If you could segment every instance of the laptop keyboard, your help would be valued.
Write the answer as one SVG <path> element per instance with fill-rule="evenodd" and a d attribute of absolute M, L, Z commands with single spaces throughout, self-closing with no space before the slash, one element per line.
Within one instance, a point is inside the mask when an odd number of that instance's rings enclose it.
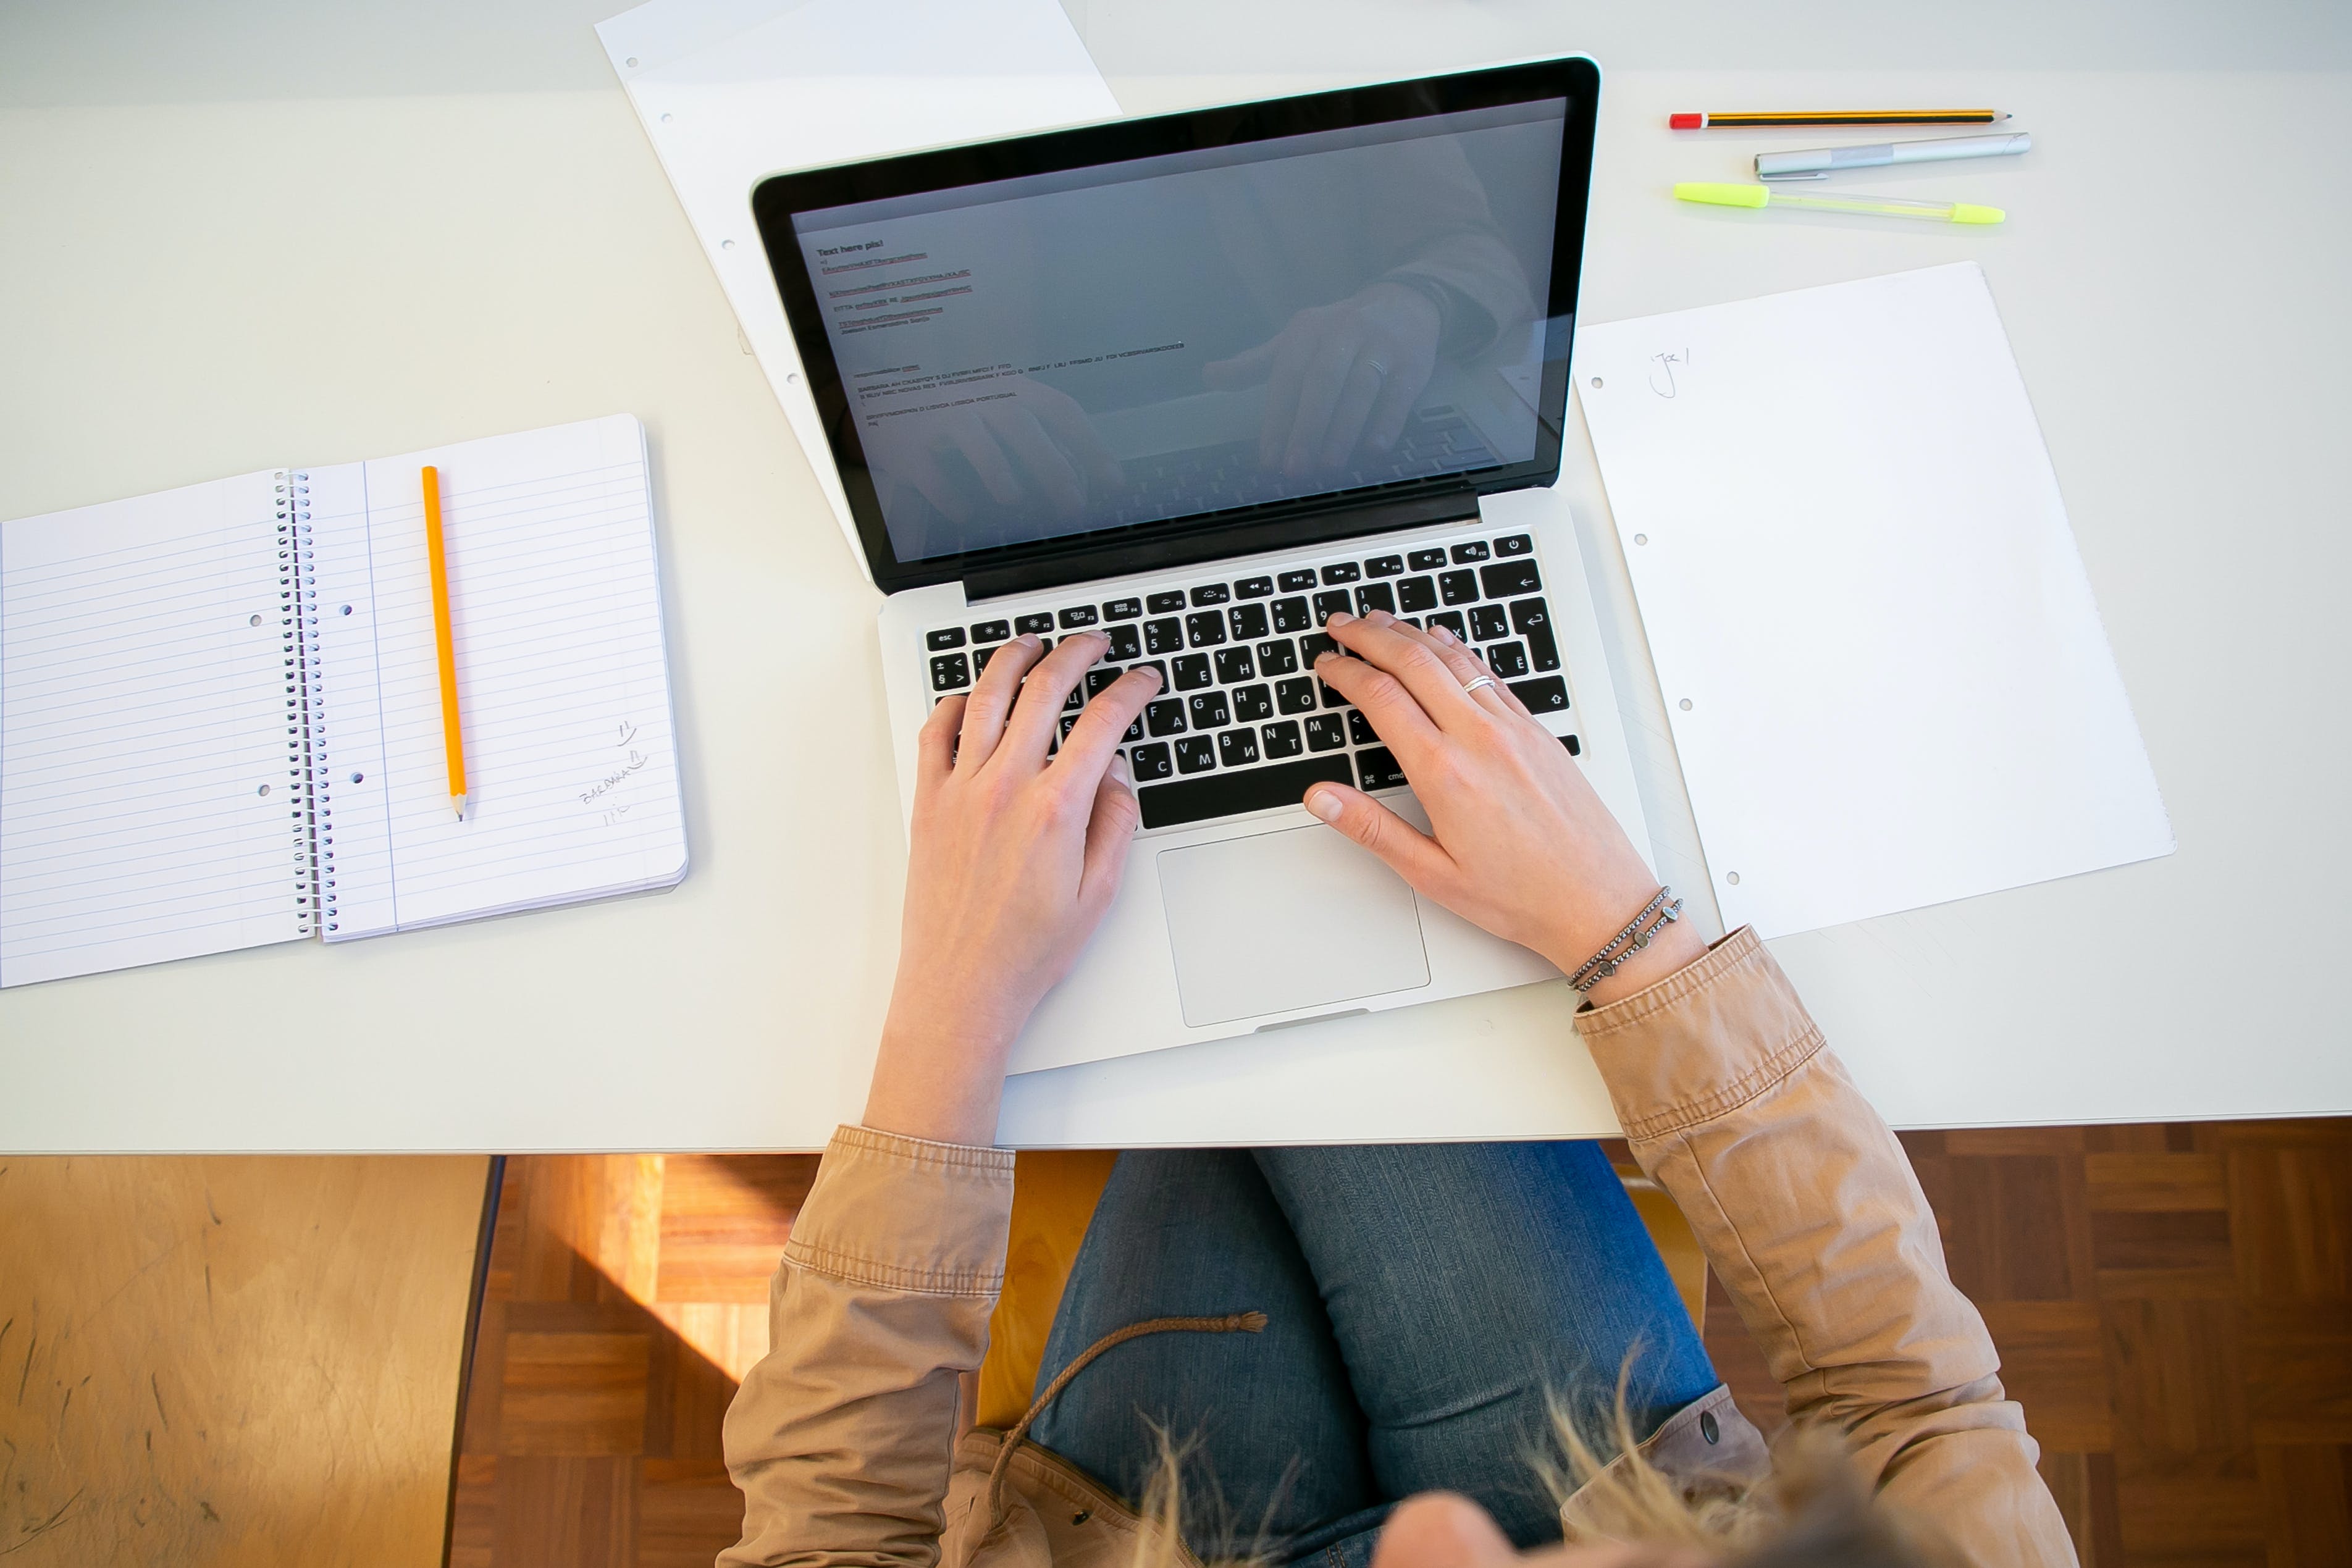
<path fill-rule="evenodd" d="M 1494 674 L 1538 716 L 1569 710 L 1570 694 L 1530 535 L 1470 537 L 1367 553 L 1321 552 L 1237 577 L 1207 569 L 1197 582 L 974 619 L 926 632 L 928 683 L 935 702 L 970 688 L 995 650 L 1013 636 L 1034 632 L 1048 643 L 1067 632 L 1101 631 L 1111 645 L 1066 704 L 1055 744 L 1068 734 L 1086 701 L 1138 664 L 1159 668 L 1163 688 L 1122 738 L 1147 830 L 1297 805 L 1310 784 L 1330 780 L 1374 791 L 1403 787 L 1403 772 L 1360 710 L 1311 674 L 1315 658 L 1337 644 L 1321 628 L 1331 612 L 1384 610 L 1418 627 L 1444 626 L 1482 655 Z M 1581 749 L 1573 734 L 1561 738 L 1572 756 Z"/>

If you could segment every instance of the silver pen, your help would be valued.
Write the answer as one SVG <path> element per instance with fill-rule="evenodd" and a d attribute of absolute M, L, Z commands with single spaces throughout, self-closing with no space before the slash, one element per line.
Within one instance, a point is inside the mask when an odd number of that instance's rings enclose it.
<path fill-rule="evenodd" d="M 1831 173 L 1854 168 L 2017 154 L 2031 150 L 2030 133 L 2015 132 L 1758 154 L 1754 160 L 1757 177 L 1766 181 L 1827 179 Z"/>

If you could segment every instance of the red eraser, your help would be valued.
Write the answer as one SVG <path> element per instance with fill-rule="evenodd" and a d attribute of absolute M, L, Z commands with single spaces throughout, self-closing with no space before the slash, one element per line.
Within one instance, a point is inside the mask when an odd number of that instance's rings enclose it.
<path fill-rule="evenodd" d="M 1690 129 L 1704 129 L 1706 125 L 1706 117 L 1704 113 L 1675 113 L 1670 116 L 1670 128 L 1678 130 Z"/>

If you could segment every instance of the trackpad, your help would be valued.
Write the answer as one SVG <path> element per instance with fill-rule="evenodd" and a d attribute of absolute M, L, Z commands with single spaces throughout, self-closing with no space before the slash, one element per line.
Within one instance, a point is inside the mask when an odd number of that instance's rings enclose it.
<path fill-rule="evenodd" d="M 1185 1023 L 1199 1027 L 1425 986 L 1430 973 L 1414 897 L 1406 884 L 1373 856 L 1328 828 L 1312 826 L 1162 852 L 1157 861 Z"/>

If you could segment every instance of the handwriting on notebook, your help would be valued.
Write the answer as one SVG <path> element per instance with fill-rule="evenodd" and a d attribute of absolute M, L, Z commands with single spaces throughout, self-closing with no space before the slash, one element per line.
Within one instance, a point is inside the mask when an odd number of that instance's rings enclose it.
<path fill-rule="evenodd" d="M 583 805 L 593 806 L 645 767 L 649 759 L 645 753 L 627 744 L 637 735 L 635 727 L 624 718 L 614 727 L 619 737 L 616 746 L 625 749 L 625 758 L 614 767 L 612 770 L 582 792 L 580 799 Z M 606 826 L 627 808 L 623 805 L 618 810 L 607 812 Z"/>
<path fill-rule="evenodd" d="M 1690 360 L 1690 350 L 1686 348 L 1662 351 L 1652 357 L 1649 382 L 1652 390 L 1661 398 L 1673 399 L 1679 393 L 1678 371 L 1686 376 Z"/>

